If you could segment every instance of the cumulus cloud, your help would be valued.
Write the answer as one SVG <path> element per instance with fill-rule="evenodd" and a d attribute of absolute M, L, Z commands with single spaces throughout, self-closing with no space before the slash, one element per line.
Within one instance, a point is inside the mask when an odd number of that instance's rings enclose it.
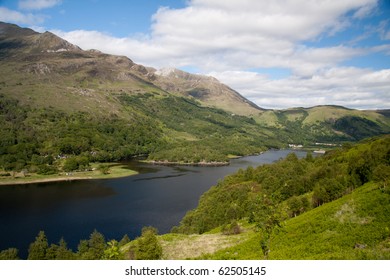
<path fill-rule="evenodd" d="M 5 7 L 0 7 L 0 21 L 16 23 L 22 25 L 27 25 L 31 27 L 34 27 L 40 31 L 43 29 L 39 26 L 49 17 L 42 14 L 38 14 L 30 12 L 23 12 L 9 9 Z M 31 11 L 35 10 L 40 10 L 52 7 L 61 4 L 62 0 L 21 0 L 18 4 L 19 10 L 26 10 Z"/>
<path fill-rule="evenodd" d="M 242 0 L 223 1 L 217 0 L 189 0 L 186 7 L 179 9 L 162 7 L 151 17 L 151 32 L 142 36 L 120 38 L 97 31 L 78 30 L 67 32 L 51 30 L 56 34 L 84 49 L 98 49 L 107 53 L 125 55 L 138 63 L 158 68 L 163 67 L 193 68 L 204 74 L 209 72 L 262 107 L 277 108 L 296 106 L 309 106 L 321 104 L 336 104 L 358 108 L 367 108 L 371 106 L 377 108 L 390 107 L 386 98 L 389 88 L 380 81 L 382 76 L 388 77 L 388 70 L 378 71 L 367 69 L 349 68 L 341 67 L 342 63 L 357 57 L 378 53 L 389 55 L 390 45 L 385 44 L 367 47 L 359 47 L 359 43 L 375 33 L 383 40 L 389 40 L 388 21 L 383 21 L 379 27 L 364 31 L 355 38 L 345 43 L 341 42 L 323 45 L 319 42 L 351 27 L 356 20 L 361 20 L 370 15 L 378 8 L 378 0 L 349 0 L 337 1 L 315 0 L 276 0 L 272 1 Z M 287 69 L 291 76 L 277 80 L 273 77 L 258 73 L 254 69 L 273 69 L 275 68 Z M 44 7 L 43 3 L 54 5 L 60 1 L 26 0 L 19 3 L 36 3 L 35 8 Z M 367 82 L 368 77 L 373 82 Z"/>
<path fill-rule="evenodd" d="M 12 10 L 9 9 L 4 7 L 0 7 L 0 21 L 7 22 L 13 22 L 18 24 L 29 25 L 34 25 L 43 23 L 45 19 L 45 16 L 41 15 L 37 15 L 29 13 L 27 13 L 27 14 Z"/>
<path fill-rule="evenodd" d="M 267 76 L 252 72 L 242 71 L 235 71 L 215 72 L 209 73 L 222 81 L 229 84 L 234 88 L 240 88 L 242 94 L 252 101 L 266 108 L 274 108 L 278 109 L 296 107 L 308 107 L 322 104 L 337 105 L 361 109 L 390 108 L 390 101 L 388 97 L 390 90 L 390 69 L 379 70 L 377 71 L 352 67 L 334 67 L 319 72 L 315 75 L 308 78 L 303 78 L 299 76 L 291 76 L 283 79 L 275 80 L 271 80 Z"/>
<path fill-rule="evenodd" d="M 48 8 L 61 4 L 62 0 L 22 0 L 20 1 L 19 1 L 18 5 L 20 9 L 29 10 L 39 10 Z"/>

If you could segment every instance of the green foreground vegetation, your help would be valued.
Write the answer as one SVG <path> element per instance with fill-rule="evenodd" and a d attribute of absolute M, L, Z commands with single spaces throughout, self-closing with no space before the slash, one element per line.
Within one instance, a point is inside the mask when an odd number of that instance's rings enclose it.
<path fill-rule="evenodd" d="M 390 259 L 390 253 L 390 137 L 386 136 L 378 139 L 367 140 L 355 146 L 348 146 L 332 151 L 321 157 L 313 158 L 310 154 L 304 159 L 299 160 L 292 153 L 285 159 L 273 164 L 265 165 L 254 168 L 250 167 L 225 178 L 203 195 L 197 208 L 188 212 L 174 232 L 185 234 L 200 234 L 207 233 L 217 227 L 227 227 L 236 221 L 245 221 L 251 224 L 251 233 L 243 237 L 240 244 L 204 256 L 200 258 L 228 259 Z"/>
<path fill-rule="evenodd" d="M 309 152 L 306 158 L 299 159 L 293 154 L 273 164 L 267 164 L 255 168 L 251 167 L 226 177 L 202 196 L 196 209 L 189 211 L 178 227 L 174 227 L 171 233 L 159 236 L 154 228 L 144 228 L 140 237 L 132 241 L 126 236 L 120 241 L 111 240 L 107 242 L 102 235 L 97 232 L 92 233 L 89 240 L 80 241 L 77 252 L 73 252 L 66 247 L 66 243 L 63 239 L 57 244 L 48 244 L 43 232 L 39 233 L 36 240 L 30 245 L 29 258 L 58 259 L 66 258 L 79 259 L 324 259 L 390 259 L 390 136 L 366 140 L 354 146 L 346 146 L 329 152 L 323 156 L 314 158 Z M 18 258 L 18 251 L 14 247 L 0 252 L 0 258 L 6 259 Z M 35 245 L 41 242 L 45 245 Z"/>
<path fill-rule="evenodd" d="M 106 241 L 105 236 L 96 230 L 90 234 L 90 238 L 79 242 L 76 253 L 68 248 L 65 240 L 61 238 L 58 244 L 53 243 L 49 245 L 47 237 L 44 231 L 40 231 L 35 239 L 29 246 L 27 259 L 32 260 L 109 260 L 132 259 L 142 259 L 144 260 L 161 258 L 162 249 L 157 239 L 157 231 L 151 227 L 145 227 L 142 231 L 142 235 L 131 243 L 131 248 L 129 245 L 130 239 L 126 234 L 119 242 L 115 240 Z M 5 260 L 14 260 L 19 259 L 17 248 L 10 248 L 0 252 L 0 259 Z"/>

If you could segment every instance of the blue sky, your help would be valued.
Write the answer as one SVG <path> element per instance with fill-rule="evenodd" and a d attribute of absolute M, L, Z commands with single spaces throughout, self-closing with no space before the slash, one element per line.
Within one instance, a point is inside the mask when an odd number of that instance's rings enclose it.
<path fill-rule="evenodd" d="M 326 104 L 331 104 L 360 109 L 373 109 L 390 108 L 390 0 L 347 0 L 337 1 L 315 0 L 160 0 L 137 1 L 115 0 L 108 1 L 96 0 L 24 0 L 16 1 L 0 0 L 0 21 L 10 22 L 42 32 L 48 30 L 85 49 L 98 49 L 107 53 L 126 55 L 135 62 L 156 68 L 173 67 L 196 73 L 214 76 L 263 108 L 307 107 Z"/>
<path fill-rule="evenodd" d="M 46 29 L 56 29 L 66 31 L 70 31 L 79 29 L 86 30 L 98 30 L 118 37 L 127 36 L 131 36 L 138 33 L 147 33 L 150 31 L 151 17 L 161 6 L 167 6 L 173 8 L 180 8 L 185 6 L 185 0 L 149 0 L 145 1 L 125 0 L 113 1 L 89 0 L 35 1 L 26 1 L 2 0 L 0 5 L 15 11 L 19 11 L 26 14 L 31 13 L 42 16 L 44 20 L 41 25 Z M 41 8 L 38 3 L 35 9 L 31 8 L 24 8 L 19 4 L 25 2 L 37 3 L 42 2 L 47 2 L 48 8 Z M 21 24 L 27 26 L 29 24 Z"/>

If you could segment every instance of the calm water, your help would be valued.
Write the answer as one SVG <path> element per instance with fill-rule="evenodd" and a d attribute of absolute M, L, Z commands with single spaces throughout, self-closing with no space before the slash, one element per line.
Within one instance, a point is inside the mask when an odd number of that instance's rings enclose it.
<path fill-rule="evenodd" d="M 139 171 L 139 175 L 116 179 L 102 180 L 90 180 L 35 184 L 19 186 L 0 186 L 0 250 L 12 247 L 19 248 L 21 257 L 26 257 L 28 245 L 33 242 L 39 230 L 44 230 L 49 239 L 49 243 L 57 243 L 62 236 L 71 248 L 76 249 L 78 242 L 82 239 L 88 239 L 91 232 L 95 229 L 104 234 L 107 239 L 115 239 L 120 240 L 124 234 L 128 234 L 131 238 L 138 237 L 143 226 L 154 226 L 162 233 L 167 233 L 174 226 L 178 224 L 188 210 L 195 208 L 201 195 L 225 176 L 249 165 L 255 166 L 265 163 L 270 163 L 285 156 L 292 151 L 286 150 L 270 151 L 258 156 L 253 156 L 232 160 L 230 166 L 218 167 L 178 167 L 156 166 L 135 163 L 131 163 L 130 167 Z M 295 151 L 299 157 L 305 156 L 305 152 Z"/>

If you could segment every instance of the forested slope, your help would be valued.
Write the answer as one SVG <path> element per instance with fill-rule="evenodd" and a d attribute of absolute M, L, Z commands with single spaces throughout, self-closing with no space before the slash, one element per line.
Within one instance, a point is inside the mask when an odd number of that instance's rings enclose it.
<path fill-rule="evenodd" d="M 250 248 L 257 248 L 257 256 L 260 249 L 263 257 L 287 259 L 304 258 L 389 258 L 388 250 L 390 214 L 390 136 L 380 138 L 367 140 L 355 146 L 348 146 L 329 152 L 324 156 L 313 158 L 310 153 L 306 158 L 300 160 L 293 154 L 276 163 L 264 165 L 254 168 L 250 167 L 227 177 L 202 196 L 196 209 L 189 211 L 178 226 L 172 232 L 190 234 L 201 234 L 219 227 L 230 228 L 239 221 L 246 221 L 253 225 L 254 235 L 242 244 L 214 255 L 215 258 L 232 258 L 224 253 L 237 251 L 236 258 L 253 257 L 256 253 Z"/>

